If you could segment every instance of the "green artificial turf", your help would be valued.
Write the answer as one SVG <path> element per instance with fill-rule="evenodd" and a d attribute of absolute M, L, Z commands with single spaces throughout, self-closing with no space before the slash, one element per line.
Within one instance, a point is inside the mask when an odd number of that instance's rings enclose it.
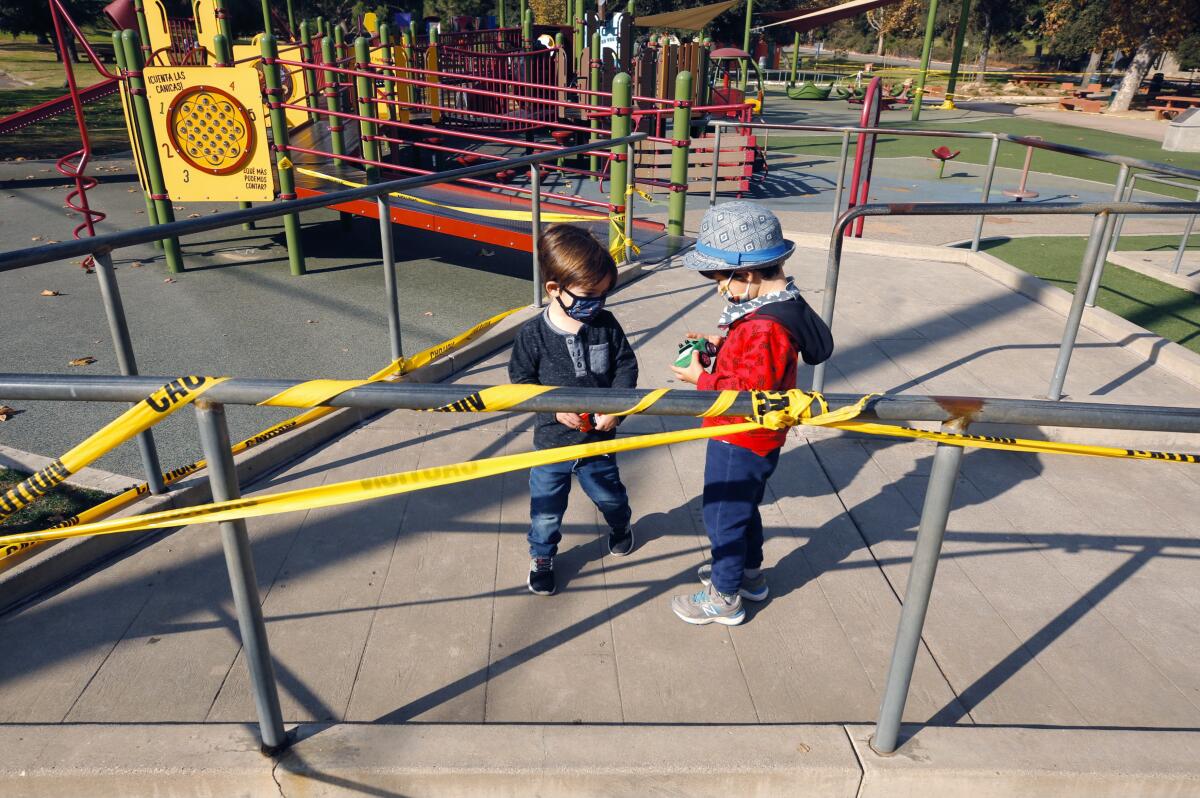
<path fill-rule="evenodd" d="M 29 506 L 19 511 L 0 523 L 0 535 L 41 530 L 72 516 L 109 498 L 111 494 L 64 484 L 58 486 Z M 30 473 L 0 468 L 0 492 L 4 492 L 28 477 Z"/>
<path fill-rule="evenodd" d="M 1097 298 L 1098 305 L 1140 326 L 1200 354 L 1200 296 L 1113 264 L 1106 264 Z M 1035 236 L 1011 239 L 1003 238 L 982 241 L 980 249 L 1050 283 L 1073 293 L 1086 245 L 1086 238 L 1077 236 Z M 1131 236 L 1122 238 L 1119 250 L 1173 249 L 1178 246 L 1179 238 L 1168 236 Z M 1195 242 L 1188 249 L 1200 249 L 1200 242 Z"/>
<path fill-rule="evenodd" d="M 901 129 L 948 130 L 968 132 L 994 132 L 1026 136 L 1040 136 L 1049 141 L 1192 169 L 1200 170 L 1200 153 L 1165 152 L 1158 142 L 1119 134 L 1022 118 L 997 117 L 966 122 L 951 122 L 927 112 L 921 122 L 888 123 L 884 126 Z M 913 137 L 891 137 L 881 134 L 877 140 L 877 157 L 930 157 L 930 151 L 942 144 L 961 152 L 957 160 L 986 165 L 991 142 L 985 139 L 972 139 Z M 1118 172 L 1116 165 L 1078 156 L 1035 149 L 1030 170 L 1114 185 Z M 821 135 L 799 136 L 772 134 L 769 140 L 770 151 L 836 158 L 840 150 L 840 136 Z M 1026 148 L 1015 144 L 1001 142 L 997 160 L 999 166 L 1014 169 L 1023 168 Z M 1138 190 L 1181 199 L 1195 200 L 1195 191 L 1138 181 Z"/>

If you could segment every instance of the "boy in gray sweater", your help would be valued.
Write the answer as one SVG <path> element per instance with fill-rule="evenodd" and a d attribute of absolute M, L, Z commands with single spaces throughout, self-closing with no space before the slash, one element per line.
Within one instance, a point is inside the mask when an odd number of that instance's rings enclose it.
<path fill-rule="evenodd" d="M 538 241 L 548 303 L 544 312 L 524 325 L 516 337 L 509 366 L 510 382 L 558 386 L 635 388 L 639 371 L 635 355 L 615 317 L 603 308 L 607 295 L 617 284 L 617 269 L 611 256 L 587 231 L 561 223 L 548 228 Z M 631 513 L 614 454 L 530 468 L 531 525 L 528 537 L 531 560 L 527 584 L 532 593 L 551 596 L 556 590 L 553 562 L 561 538 L 560 529 L 574 474 L 609 524 L 608 549 L 615 556 L 627 555 L 634 547 Z M 620 418 L 603 414 L 581 413 L 538 413 L 533 442 L 538 450 L 613 439 Z"/>

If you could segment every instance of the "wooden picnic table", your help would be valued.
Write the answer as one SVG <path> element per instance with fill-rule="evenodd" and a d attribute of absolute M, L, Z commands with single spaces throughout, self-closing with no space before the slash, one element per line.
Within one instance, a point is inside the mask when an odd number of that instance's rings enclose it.
<path fill-rule="evenodd" d="M 1146 106 L 1151 110 L 1155 110 L 1156 120 L 1172 119 L 1183 111 L 1196 107 L 1200 107 L 1200 97 L 1190 97 L 1175 95 L 1159 95 L 1156 99 L 1159 104 Z"/>

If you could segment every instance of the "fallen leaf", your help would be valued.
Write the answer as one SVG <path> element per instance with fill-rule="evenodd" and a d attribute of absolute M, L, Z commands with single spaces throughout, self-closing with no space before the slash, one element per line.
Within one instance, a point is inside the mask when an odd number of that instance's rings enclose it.
<path fill-rule="evenodd" d="M 25 157 L 19 156 L 14 159 L 16 163 L 17 162 L 23 162 L 27 160 Z"/>
<path fill-rule="evenodd" d="M 311 319 L 307 319 L 306 322 L 308 324 L 314 324 L 319 323 L 315 320 Z"/>
<path fill-rule="evenodd" d="M 130 263 L 131 268 L 142 268 L 143 264 L 142 263 L 137 261 L 134 261 Z"/>
<path fill-rule="evenodd" d="M 200 218 L 201 214 L 197 213 L 191 213 L 187 215 L 187 218 Z"/>
<path fill-rule="evenodd" d="M 128 190 L 127 188 L 127 193 L 134 193 L 138 190 L 134 188 L 129 188 Z"/>
<path fill-rule="evenodd" d="M 58 240 L 50 239 L 48 239 L 46 243 L 49 244 L 55 244 L 60 243 Z"/>
<path fill-rule="evenodd" d="M 164 283 L 173 283 L 177 281 L 173 278 L 168 277 L 163 280 Z"/>
<path fill-rule="evenodd" d="M 185 209 L 184 206 L 173 206 L 175 211 L 181 211 Z"/>
<path fill-rule="evenodd" d="M 42 240 L 42 236 L 32 236 L 30 241 L 38 241 Z"/>
<path fill-rule="evenodd" d="M 426 317 L 431 317 L 435 314 L 431 311 L 427 311 L 422 314 L 422 315 Z"/>
<path fill-rule="evenodd" d="M 19 411 L 10 406 L 4 405 L 0 405 L 0 422 L 3 422 L 16 415 Z"/>
<path fill-rule="evenodd" d="M 40 292 L 40 296 L 49 297 L 53 297 L 62 295 L 57 290 L 45 289 Z"/>
<path fill-rule="evenodd" d="M 97 362 L 95 357 L 89 356 L 79 357 L 68 362 L 70 366 L 82 366 Z"/>

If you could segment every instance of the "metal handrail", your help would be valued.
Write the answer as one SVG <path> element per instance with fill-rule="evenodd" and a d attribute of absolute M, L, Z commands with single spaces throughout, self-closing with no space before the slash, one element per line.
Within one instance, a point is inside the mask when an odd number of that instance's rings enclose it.
<path fill-rule="evenodd" d="M 1022 203 L 901 203 L 862 205 L 848 210 L 839 217 L 832 232 L 827 258 L 821 318 L 832 328 L 843 246 L 843 232 L 850 223 L 859 218 L 870 216 L 957 216 L 996 213 L 1011 215 L 1056 215 L 1093 214 L 1093 222 L 1080 272 L 1047 395 L 1050 400 L 1060 399 L 1068 368 L 1085 307 L 1098 286 L 1097 262 L 1102 254 L 1101 246 L 1106 237 L 1112 214 L 1145 215 L 1195 215 L 1200 213 L 1200 202 L 1095 202 L 1091 203 L 1045 203 L 1034 205 Z M 814 367 L 813 390 L 821 391 L 824 384 L 827 361 Z"/>
<path fill-rule="evenodd" d="M 332 192 L 318 196 L 282 201 L 209 216 L 113 233 L 77 241 L 68 241 L 0 253 L 0 272 L 60 260 L 107 253 L 117 249 L 174 237 L 181 237 L 245 223 L 280 217 L 356 200 L 386 198 L 389 194 L 496 172 L 498 166 L 513 168 L 532 166 L 563 157 L 632 144 L 647 137 L 646 133 L 636 133 L 617 139 L 599 140 L 552 151 L 522 156 L 501 162 L 486 162 L 443 172 L 400 179 Z"/>
<path fill-rule="evenodd" d="M 1200 408 L 1061 403 L 1049 401 L 915 395 L 874 396 L 860 416 L 885 421 L 908 420 L 941 421 L 943 431 L 963 434 L 971 423 L 997 423 L 1200 433 Z M 892 753 L 899 745 L 900 728 L 964 448 L 939 441 L 934 454 L 880 710 L 871 744 L 878 753 Z M 292 743 L 283 727 L 275 677 L 245 520 L 221 521 L 222 540 L 265 754 L 277 754 Z M 240 498 L 223 405 L 228 404 L 254 405 L 295 385 L 297 381 L 235 378 L 210 387 L 195 407 L 214 500 L 231 501 Z M 144 397 L 170 378 L 74 375 L 0 374 L 0 394 L 17 400 L 128 401 Z M 487 386 L 398 383 L 376 383 L 350 389 L 322 404 L 342 407 L 430 409 L 450 405 Z M 599 412 L 623 411 L 649 395 L 652 391 L 592 388 L 560 388 L 507 407 L 504 411 L 575 412 L 583 408 Z M 641 411 L 650 415 L 701 415 L 720 392 L 670 391 Z M 728 414 L 751 414 L 751 392 L 740 392 L 727 409 Z M 836 405 L 855 401 L 858 396 L 838 394 L 826 397 Z M 843 216 L 841 227 L 855 218 L 853 211 Z"/>
<path fill-rule="evenodd" d="M 896 394 L 874 396 L 865 406 L 860 418 L 882 421 L 950 422 L 956 420 L 983 423 L 1200 433 L 1200 408 L 1063 402 L 1045 400 Z M 17 400 L 136 402 L 177 377 L 161 376 L 79 375 L 0 373 L 0 395 Z M 321 403 L 329 407 L 424 410 L 447 406 L 488 386 L 464 384 L 378 382 L 351 388 Z M 619 412 L 637 404 L 655 392 L 649 389 L 615 389 L 562 387 L 518 402 L 505 410 L 521 412 L 569 412 L 585 408 L 602 413 Z M 232 378 L 207 389 L 204 400 L 228 405 L 257 405 L 305 381 L 292 379 Z M 644 412 L 649 415 L 696 416 L 711 408 L 721 393 L 714 391 L 675 390 L 662 395 Z M 729 416 L 750 416 L 753 412 L 750 392 L 740 392 L 728 409 Z M 859 394 L 824 394 L 831 407 L 851 404 L 861 398 Z"/>
<path fill-rule="evenodd" d="M 1152 174 L 1140 173 L 1134 173 L 1130 178 L 1123 192 L 1121 199 L 1125 201 L 1131 200 L 1138 180 L 1142 180 L 1196 192 L 1196 201 L 1200 203 L 1200 186 L 1167 180 Z M 1195 225 L 1196 217 L 1191 215 L 1186 224 L 1178 247 L 1172 261 L 1171 270 L 1172 274 L 1178 274 L 1191 235 Z M 1106 249 L 1109 253 L 1117 251 L 1124 224 L 1124 216 L 1117 216 L 1111 238 L 1108 242 Z"/>

